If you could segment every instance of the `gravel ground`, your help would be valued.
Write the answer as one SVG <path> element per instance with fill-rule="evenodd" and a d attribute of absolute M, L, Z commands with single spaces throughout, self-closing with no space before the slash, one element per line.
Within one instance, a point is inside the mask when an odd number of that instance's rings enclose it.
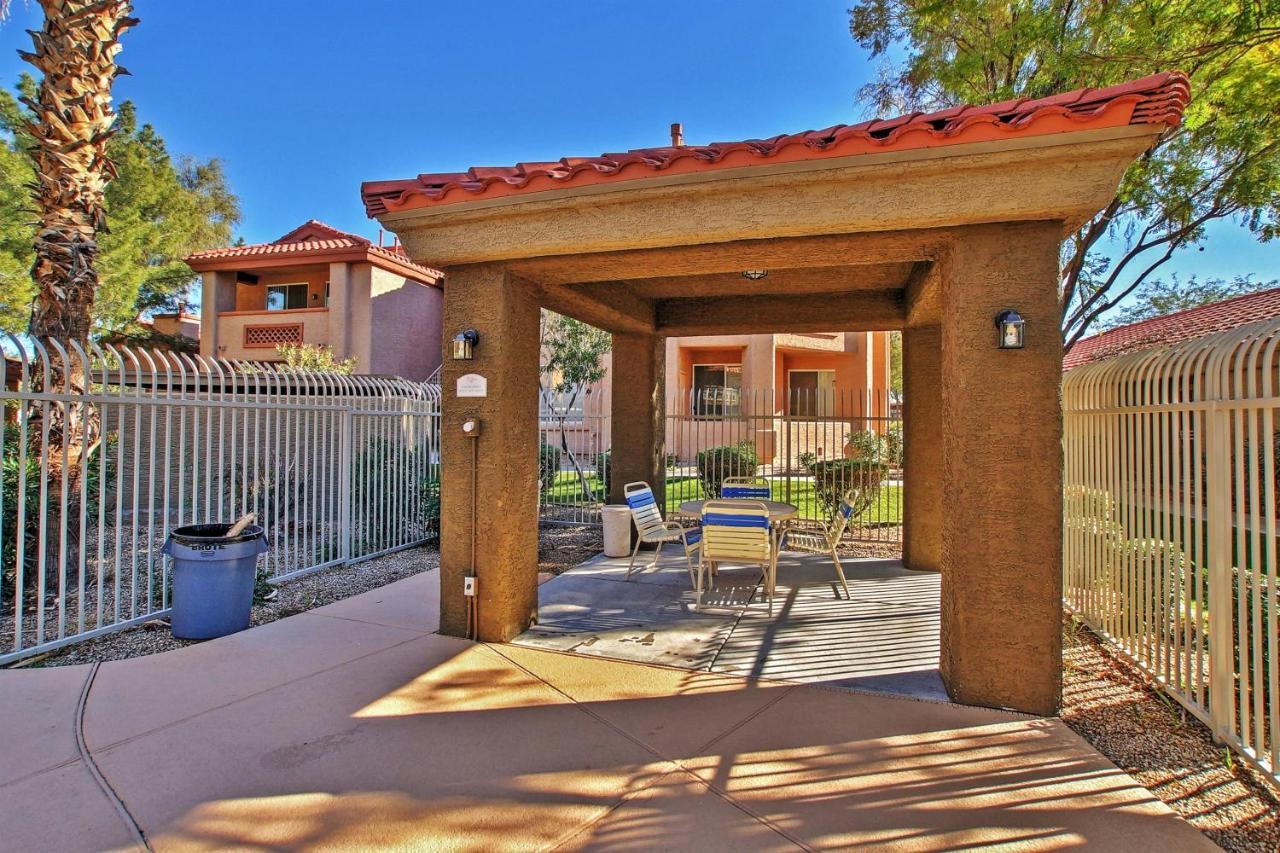
<path fill-rule="evenodd" d="M 1068 616 L 1064 623 L 1064 671 L 1062 720 L 1222 848 L 1231 851 L 1280 851 L 1280 802 L 1274 789 L 1221 746 L 1214 744 L 1208 729 L 1177 704 L 1152 688 L 1151 683 L 1135 666 L 1112 652 L 1097 636 Z"/>
<path fill-rule="evenodd" d="M 254 606 L 251 619 L 253 625 L 260 625 L 371 590 L 438 566 L 438 550 L 433 546 L 421 546 L 352 565 L 317 572 L 279 586 L 275 600 Z M 155 620 L 137 627 L 73 645 L 32 662 L 27 666 L 58 666 L 126 659 L 180 648 L 194 642 L 173 639 L 166 620 Z"/>
<path fill-rule="evenodd" d="M 600 527 L 590 526 L 544 525 L 540 527 L 538 553 L 539 571 L 557 575 L 603 551 L 602 531 Z"/>

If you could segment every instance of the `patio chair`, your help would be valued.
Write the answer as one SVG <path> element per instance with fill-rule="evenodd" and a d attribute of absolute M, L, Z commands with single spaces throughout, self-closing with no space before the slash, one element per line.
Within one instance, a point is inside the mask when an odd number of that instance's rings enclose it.
<path fill-rule="evenodd" d="M 635 482 L 624 485 L 624 493 L 638 536 L 628 567 L 625 579 L 629 580 L 641 544 L 656 544 L 654 559 L 646 568 L 652 569 L 657 565 L 663 545 L 670 542 L 679 542 L 684 548 L 691 584 L 696 584 L 696 575 L 693 556 L 700 548 L 701 531 L 697 528 L 687 528 L 674 522 L 663 520 L 651 487 L 645 482 Z"/>
<path fill-rule="evenodd" d="M 740 476 L 727 478 L 722 482 L 721 491 L 721 499 L 738 499 L 769 500 L 772 496 L 771 486 L 767 478 L 755 476 Z"/>
<path fill-rule="evenodd" d="M 838 548 L 842 535 L 850 520 L 853 510 L 846 494 L 829 521 L 817 532 L 793 528 L 788 529 L 780 542 L 779 550 L 790 550 L 806 553 L 824 554 L 830 556 L 835 567 L 838 579 L 844 590 L 846 600 L 850 599 L 851 595 L 838 553 Z"/>
<path fill-rule="evenodd" d="M 714 576 L 720 563 L 759 565 L 763 572 L 763 586 L 771 616 L 775 565 L 769 512 L 764 503 L 735 500 L 708 500 L 703 507 L 702 526 L 703 537 L 696 585 L 695 610 L 700 608 L 707 574 Z"/>

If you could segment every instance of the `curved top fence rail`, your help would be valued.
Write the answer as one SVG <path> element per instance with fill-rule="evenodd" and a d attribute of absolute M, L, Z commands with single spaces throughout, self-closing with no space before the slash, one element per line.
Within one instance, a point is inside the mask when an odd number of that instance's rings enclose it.
<path fill-rule="evenodd" d="M 386 409 L 402 410 L 407 403 L 439 404 L 439 386 L 390 376 L 354 375 L 297 368 L 274 362 L 232 360 L 185 353 L 92 343 L 87 348 L 76 342 L 41 341 L 5 334 L 0 338 L 6 362 L 5 383 L 9 389 L 23 395 L 63 399 L 69 390 L 56 387 L 58 375 L 80 376 L 83 387 L 68 389 L 79 396 L 85 393 L 113 397 L 146 394 L 180 398 L 195 396 L 222 395 L 242 400 L 315 397 L 371 410 Z"/>
<path fill-rule="evenodd" d="M 1275 397 L 1280 390 L 1278 349 L 1280 345 L 1280 320 L 1273 319 L 1169 346 L 1136 352 L 1088 364 L 1069 371 L 1063 381 L 1064 406 L 1070 411 L 1096 411 L 1128 407 L 1179 406 L 1225 400 L 1259 400 Z"/>

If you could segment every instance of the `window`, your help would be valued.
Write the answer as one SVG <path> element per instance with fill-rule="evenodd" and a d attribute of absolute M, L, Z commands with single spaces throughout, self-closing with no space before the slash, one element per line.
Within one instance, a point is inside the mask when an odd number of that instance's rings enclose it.
<path fill-rule="evenodd" d="M 704 417 L 735 417 L 741 415 L 741 395 L 742 369 L 741 365 L 721 365 L 693 365 L 694 415 Z"/>
<path fill-rule="evenodd" d="M 790 416 L 811 417 L 831 416 L 834 412 L 835 370 L 790 370 L 789 375 L 789 412 Z"/>
<path fill-rule="evenodd" d="M 271 311 L 290 310 L 307 308 L 308 286 L 305 282 L 293 284 L 269 285 L 266 289 L 266 310 Z"/>

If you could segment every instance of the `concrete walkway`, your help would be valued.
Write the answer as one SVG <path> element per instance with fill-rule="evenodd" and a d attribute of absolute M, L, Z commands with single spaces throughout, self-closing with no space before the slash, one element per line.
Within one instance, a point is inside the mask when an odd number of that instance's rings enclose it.
<path fill-rule="evenodd" d="M 513 642 L 524 646 L 705 671 L 851 688 L 943 701 L 949 699 L 939 674 L 940 594 L 939 574 L 908 571 L 899 560 L 846 558 L 842 561 L 851 592 L 847 600 L 837 586 L 830 557 L 786 551 L 779 558 L 778 583 L 772 616 L 758 596 L 759 569 L 723 567 L 699 611 L 695 611 L 686 560 L 669 546 L 655 568 L 635 571 L 626 581 L 627 558 L 596 557 L 548 581 L 539 588 L 539 623 Z M 653 559 L 651 552 L 641 554 L 638 566 Z"/>
<path fill-rule="evenodd" d="M 1058 722 L 966 707 L 583 657 L 514 646 L 484 646 L 434 634 L 437 578 L 433 572 L 231 637 L 155 656 L 88 667 L 0 671 L 0 849 L 76 851 L 130 848 L 133 820 L 157 850 L 364 848 L 521 850 L 557 848 L 759 850 L 885 845 L 920 851 L 1003 844 L 1027 850 L 1088 845 L 1127 852 L 1213 850 L 1206 840 Z"/>

